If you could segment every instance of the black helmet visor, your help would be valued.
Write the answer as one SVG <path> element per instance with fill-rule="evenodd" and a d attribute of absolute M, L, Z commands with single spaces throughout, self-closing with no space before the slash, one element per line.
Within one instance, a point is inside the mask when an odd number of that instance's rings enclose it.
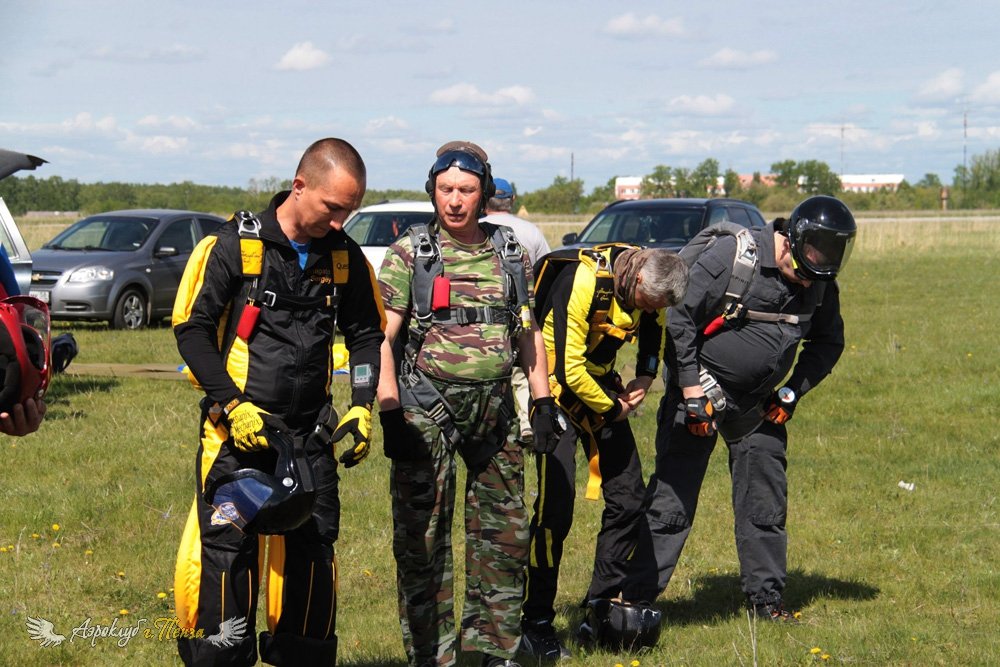
<path fill-rule="evenodd" d="M 797 272 L 804 278 L 812 280 L 832 280 L 846 264 L 852 252 L 855 235 L 853 231 L 848 232 L 832 229 L 820 223 L 801 219 L 797 223 L 795 234 L 796 241 L 793 253 Z"/>

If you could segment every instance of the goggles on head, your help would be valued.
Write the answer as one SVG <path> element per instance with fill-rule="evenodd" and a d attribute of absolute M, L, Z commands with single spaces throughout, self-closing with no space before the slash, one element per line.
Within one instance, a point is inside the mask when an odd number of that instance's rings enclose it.
<path fill-rule="evenodd" d="M 0 300 L 0 379 L 2 383 L 0 390 L 0 411 L 5 411 L 29 398 L 41 398 L 48 386 L 50 373 L 50 319 L 48 306 L 39 300 L 29 296 L 13 296 Z"/>
<path fill-rule="evenodd" d="M 486 165 L 476 156 L 469 152 L 461 150 L 449 150 L 439 156 L 431 168 L 430 172 L 432 176 L 448 169 L 454 166 L 462 170 L 477 174 L 481 179 L 485 178 L 487 171 Z"/>

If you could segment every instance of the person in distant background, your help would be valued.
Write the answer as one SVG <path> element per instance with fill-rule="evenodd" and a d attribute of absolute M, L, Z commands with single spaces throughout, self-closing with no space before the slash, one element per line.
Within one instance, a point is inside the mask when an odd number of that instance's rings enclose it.
<path fill-rule="evenodd" d="M 486 204 L 486 215 L 482 220 L 512 228 L 519 242 L 527 254 L 533 268 L 540 259 L 551 251 L 543 234 L 535 224 L 511 214 L 516 197 L 510 182 L 501 178 L 494 178 L 496 191 Z M 520 423 L 520 440 L 529 445 L 533 440 L 533 433 L 528 415 L 531 396 L 526 377 L 520 367 L 514 366 L 511 378 L 517 412 Z"/>

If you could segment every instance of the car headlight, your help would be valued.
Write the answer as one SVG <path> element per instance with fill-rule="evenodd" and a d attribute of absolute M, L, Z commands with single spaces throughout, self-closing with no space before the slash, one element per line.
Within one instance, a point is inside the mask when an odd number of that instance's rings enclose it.
<path fill-rule="evenodd" d="M 81 282 L 108 281 L 113 279 L 114 275 L 114 271 L 110 268 L 102 266 L 96 266 L 92 267 L 86 267 L 72 272 L 69 277 L 67 282 Z"/>

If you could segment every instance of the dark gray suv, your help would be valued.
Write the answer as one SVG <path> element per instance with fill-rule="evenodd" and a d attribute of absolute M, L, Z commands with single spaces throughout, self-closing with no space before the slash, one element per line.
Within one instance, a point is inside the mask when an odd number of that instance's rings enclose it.
<path fill-rule="evenodd" d="M 611 242 L 627 243 L 648 247 L 660 247 L 677 250 L 684 246 L 700 230 L 716 222 L 727 220 L 749 228 L 765 226 L 763 215 L 754 205 L 741 200 L 725 198 L 700 199 L 694 198 L 672 199 L 623 200 L 612 203 L 595 216 L 582 232 L 566 234 L 562 240 L 564 246 L 582 247 Z"/>
<path fill-rule="evenodd" d="M 107 320 L 113 328 L 138 329 L 147 325 L 151 320 L 170 316 L 181 277 L 192 250 L 201 239 L 224 223 L 223 218 L 200 212 L 163 209 L 141 209 L 108 212 L 91 216 L 76 222 L 32 254 L 33 267 L 29 294 L 49 304 L 52 320 Z"/>

